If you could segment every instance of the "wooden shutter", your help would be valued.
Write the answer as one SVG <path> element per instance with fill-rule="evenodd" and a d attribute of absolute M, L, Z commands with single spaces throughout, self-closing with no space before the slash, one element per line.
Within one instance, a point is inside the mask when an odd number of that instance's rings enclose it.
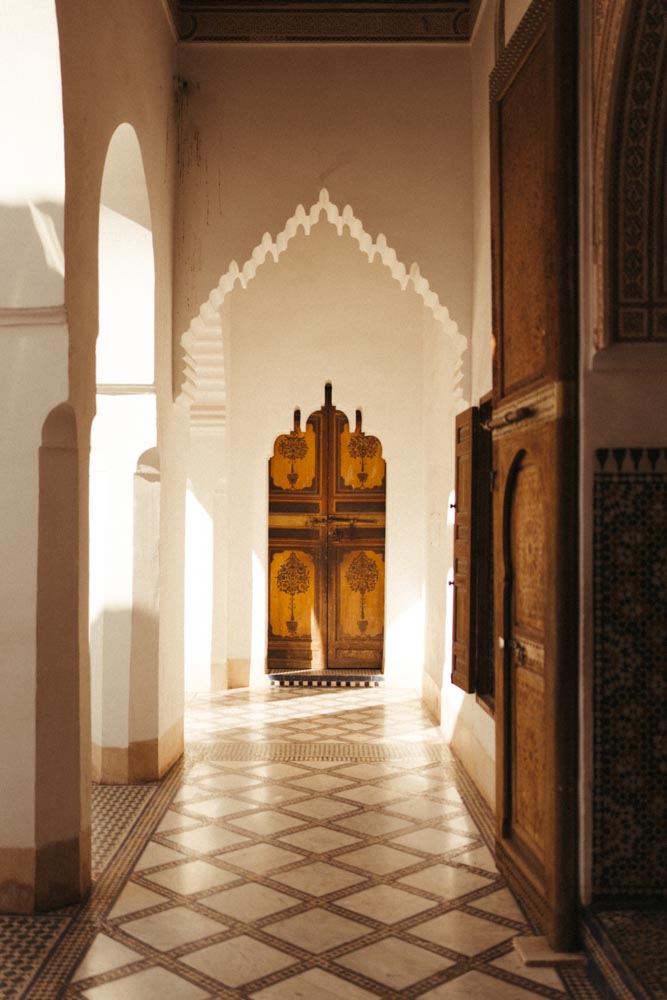
<path fill-rule="evenodd" d="M 455 496 L 453 613 L 452 682 L 470 694 L 475 688 L 476 617 L 473 596 L 473 521 L 472 514 L 475 504 L 473 466 L 479 423 L 479 412 L 477 407 L 471 407 L 456 417 L 455 482 Z"/>

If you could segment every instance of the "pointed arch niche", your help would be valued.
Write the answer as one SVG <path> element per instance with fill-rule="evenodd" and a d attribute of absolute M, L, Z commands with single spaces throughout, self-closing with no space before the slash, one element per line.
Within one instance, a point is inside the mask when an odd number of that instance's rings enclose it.
<path fill-rule="evenodd" d="M 99 223 L 99 331 L 96 347 L 96 412 L 91 433 L 90 490 L 90 589 L 89 596 L 93 759 L 93 779 L 106 783 L 122 783 L 159 777 L 157 757 L 159 588 L 159 462 L 156 450 L 156 402 L 154 384 L 154 255 L 150 208 L 140 145 L 134 128 L 126 122 L 115 130 L 108 148 L 102 180 Z"/>
<path fill-rule="evenodd" d="M 266 234 L 242 268 L 234 261 L 184 334 L 185 378 L 180 398 L 190 414 L 190 444 L 186 517 L 186 687 L 197 690 L 261 683 L 265 676 L 267 621 L 267 466 L 276 434 L 298 408 L 306 414 L 320 407 L 323 384 L 332 383 L 335 406 L 348 413 L 362 410 L 365 431 L 380 438 L 393 475 L 387 500 L 385 672 L 390 680 L 420 687 L 427 647 L 443 657 L 445 628 L 443 586 L 451 559 L 450 540 L 445 530 L 447 498 L 453 485 L 454 416 L 463 406 L 461 357 L 468 343 L 416 264 L 406 269 L 381 233 L 374 241 L 348 205 L 341 212 L 324 190 L 308 212 L 300 205 L 277 238 Z"/>

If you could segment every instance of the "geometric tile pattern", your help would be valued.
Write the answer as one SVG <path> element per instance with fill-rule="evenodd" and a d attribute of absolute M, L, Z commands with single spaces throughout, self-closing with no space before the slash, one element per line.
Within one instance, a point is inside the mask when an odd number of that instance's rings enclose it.
<path fill-rule="evenodd" d="M 588 910 L 586 916 L 586 931 L 593 960 L 601 979 L 619 999 L 640 997 L 661 1000 L 667 999 L 667 910 L 645 909 L 605 909 L 597 907 Z"/>
<path fill-rule="evenodd" d="M 665 656 L 667 645 L 667 457 L 666 449 L 599 449 L 594 492 L 594 813 L 593 876 L 596 897 L 664 893 L 667 888 L 667 798 L 664 785 L 667 772 L 667 674 Z"/>
<path fill-rule="evenodd" d="M 595 996 L 594 992 L 567 991 L 556 971 L 520 966 L 511 939 L 532 930 L 495 867 L 491 852 L 466 806 L 472 790 L 415 696 L 379 689 L 289 689 L 198 696 L 188 707 L 188 731 L 200 739 L 190 746 L 187 765 L 175 769 L 148 799 L 124 844 L 100 875 L 90 901 L 84 905 L 26 996 L 129 1000 L 134 998 L 247 997 L 280 1000 L 291 998 L 443 997 L 447 1000 L 469 997 L 527 1000 L 537 997 Z M 238 752 L 243 748 L 273 747 L 270 757 Z"/>
<path fill-rule="evenodd" d="M 29 985 L 39 973 L 40 969 L 71 928 L 82 910 L 82 906 L 73 906 L 55 912 L 33 916 L 0 916 L 0 999 L 7 1000 L 25 995 L 32 997 L 34 988 Z M 139 786 L 108 786 L 94 785 L 92 791 L 92 874 L 94 883 L 117 849 L 125 840 L 131 827 L 155 792 L 158 786 L 147 784 Z"/>

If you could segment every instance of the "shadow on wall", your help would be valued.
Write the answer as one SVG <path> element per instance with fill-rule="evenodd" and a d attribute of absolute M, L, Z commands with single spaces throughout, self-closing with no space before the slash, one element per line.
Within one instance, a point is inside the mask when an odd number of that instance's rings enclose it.
<path fill-rule="evenodd" d="M 104 784 L 135 783 L 155 780 L 160 776 L 158 678 L 150 663 L 142 654 L 143 649 L 156 649 L 159 635 L 159 620 L 157 614 L 148 614 L 136 608 L 105 608 L 90 625 L 91 652 L 104 655 L 92 680 L 92 730 L 93 781 Z"/>
<path fill-rule="evenodd" d="M 64 255 L 63 249 L 64 233 L 63 205 L 54 202 L 46 201 L 19 206 L 9 205 L 0 205 L 0 232 L 3 246 L 11 250 L 11 258 L 0 271 L 0 302 L 3 307 L 18 308 L 34 306 L 36 301 L 41 305 L 60 305 L 63 301 Z"/>

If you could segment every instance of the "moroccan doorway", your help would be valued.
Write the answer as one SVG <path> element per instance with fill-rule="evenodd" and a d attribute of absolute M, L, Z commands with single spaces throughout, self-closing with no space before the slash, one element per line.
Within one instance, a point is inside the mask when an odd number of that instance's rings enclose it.
<path fill-rule="evenodd" d="M 383 666 L 384 614 L 386 467 L 379 438 L 363 433 L 361 411 L 357 411 L 353 430 L 346 415 L 333 407 L 331 385 L 326 384 L 324 405 L 309 417 L 302 431 L 300 411 L 295 410 L 293 430 L 277 437 L 269 464 L 269 601 L 267 663 L 268 671 L 296 669 L 379 669 Z"/>

